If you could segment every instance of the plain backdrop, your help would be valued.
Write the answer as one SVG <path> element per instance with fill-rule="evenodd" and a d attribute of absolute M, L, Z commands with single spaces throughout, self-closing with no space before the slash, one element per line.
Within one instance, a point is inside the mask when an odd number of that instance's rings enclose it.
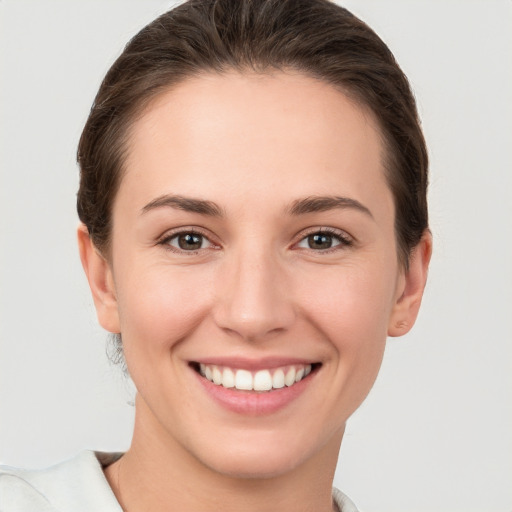
<path fill-rule="evenodd" d="M 372 26 L 390 46 L 415 89 L 431 157 L 430 206 L 435 249 L 424 305 L 415 328 L 407 337 L 389 340 L 382 371 L 371 395 L 350 421 L 342 447 L 335 484 L 349 495 L 364 512 L 512 511 L 512 78 L 512 2 L 508 0 L 387 0 L 350 0 L 344 4 Z M 173 2 L 159 0 L 59 1 L 41 0 L 0 0 L 0 420 L 0 463 L 38 468 L 69 457 L 81 449 L 122 450 L 128 448 L 133 420 L 133 388 L 105 357 L 106 335 L 99 327 L 77 253 L 75 200 L 78 178 L 75 155 L 78 138 L 101 78 L 129 38 Z"/>

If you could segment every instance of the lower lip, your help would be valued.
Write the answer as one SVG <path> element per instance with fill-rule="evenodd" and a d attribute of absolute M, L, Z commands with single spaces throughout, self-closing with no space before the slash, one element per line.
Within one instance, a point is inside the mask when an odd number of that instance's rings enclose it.
<path fill-rule="evenodd" d="M 316 375 L 317 371 L 313 371 L 305 378 L 291 386 L 264 392 L 248 391 L 241 391 L 234 388 L 226 388 L 220 385 L 214 384 L 202 376 L 194 370 L 192 370 L 200 383 L 212 399 L 228 410 L 236 413 L 253 416 L 271 414 L 283 409 L 301 395 L 311 383 Z"/>

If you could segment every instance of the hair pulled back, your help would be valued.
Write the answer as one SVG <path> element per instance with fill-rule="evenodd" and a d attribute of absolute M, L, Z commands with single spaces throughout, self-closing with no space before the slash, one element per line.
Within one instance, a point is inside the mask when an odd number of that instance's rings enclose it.
<path fill-rule="evenodd" d="M 373 113 L 381 128 L 386 148 L 384 165 L 387 180 L 395 202 L 395 227 L 399 260 L 406 267 L 411 249 L 417 245 L 428 226 L 427 201 L 426 197 L 428 158 L 414 98 L 407 80 L 385 43 L 365 24 L 345 9 L 327 0 L 189 0 L 161 16 L 145 27 L 128 43 L 103 80 L 80 139 L 77 156 L 80 169 L 80 186 L 77 199 L 78 216 L 87 227 L 94 245 L 105 254 L 109 251 L 112 206 L 121 181 L 129 128 L 149 103 L 157 95 L 189 77 L 206 72 L 221 73 L 232 70 L 263 72 L 278 70 L 295 70 L 333 85 Z"/>

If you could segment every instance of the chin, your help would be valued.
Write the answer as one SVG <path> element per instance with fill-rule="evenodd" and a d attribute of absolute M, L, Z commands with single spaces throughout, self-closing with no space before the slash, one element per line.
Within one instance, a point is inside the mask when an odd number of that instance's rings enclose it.
<path fill-rule="evenodd" d="M 244 479 L 262 479 L 275 478 L 293 471 L 297 467 L 304 461 L 300 454 L 282 453 L 271 453 L 267 450 L 254 450 L 252 453 L 247 451 L 227 453 L 221 460 L 203 460 L 204 463 L 217 473 L 231 478 Z"/>
<path fill-rule="evenodd" d="M 309 463 L 317 464 L 326 458 L 336 457 L 343 433 L 343 427 L 333 435 L 324 435 L 309 428 L 307 436 L 304 432 L 294 434 L 289 428 L 279 432 L 269 430 L 265 432 L 255 432 L 248 429 L 237 434 L 233 431 L 223 439 L 217 439 L 217 442 L 208 442 L 209 446 L 197 446 L 196 458 L 204 465 L 217 473 L 233 478 L 246 479 L 261 479 L 274 478 L 288 474 Z"/>

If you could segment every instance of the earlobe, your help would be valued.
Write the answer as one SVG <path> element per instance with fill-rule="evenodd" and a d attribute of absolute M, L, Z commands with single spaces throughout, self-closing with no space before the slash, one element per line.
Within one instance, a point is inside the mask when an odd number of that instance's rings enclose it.
<path fill-rule="evenodd" d="M 108 331 L 114 333 L 119 333 L 120 329 L 118 307 L 114 283 L 111 266 L 105 258 L 94 245 L 89 235 L 86 225 L 80 224 L 77 230 L 78 243 L 81 262 L 87 277 L 93 298 L 99 322 L 102 327 Z"/>
<path fill-rule="evenodd" d="M 404 335 L 411 329 L 415 322 L 419 311 L 427 278 L 429 264 L 432 252 L 432 236 L 429 230 L 426 230 L 423 235 L 419 243 L 412 252 L 409 263 L 409 267 L 401 278 L 400 287 L 397 294 L 398 296 L 392 311 L 388 327 L 388 335 L 394 337 Z"/>

